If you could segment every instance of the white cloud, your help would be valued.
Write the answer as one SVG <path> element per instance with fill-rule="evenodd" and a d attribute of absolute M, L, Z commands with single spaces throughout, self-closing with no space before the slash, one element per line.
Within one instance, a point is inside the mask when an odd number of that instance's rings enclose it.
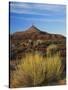
<path fill-rule="evenodd" d="M 65 25 L 66 21 L 65 19 L 57 19 L 49 18 L 51 19 L 47 18 L 30 18 L 18 17 L 14 17 L 14 18 L 23 20 L 27 21 L 31 21 L 35 22 L 36 21 L 43 22 L 48 23 L 46 22 L 51 23 L 64 23 Z M 13 17 L 12 16 L 12 18 L 13 18 Z"/>
<path fill-rule="evenodd" d="M 11 11 L 12 12 L 16 11 L 14 12 L 17 13 L 22 14 L 22 13 L 27 11 L 27 13 L 30 9 L 40 10 L 49 11 L 53 13 L 57 13 L 57 14 L 61 13 L 61 15 L 63 11 L 65 14 L 65 6 L 61 5 L 49 4 L 43 4 L 31 3 L 33 4 L 27 3 L 15 2 L 13 3 L 14 2 L 10 3 Z M 34 15 L 35 11 L 34 12 L 32 11 L 28 13 L 32 14 L 33 13 Z M 25 8 L 26 11 L 24 11 Z M 27 14 L 26 12 L 25 14 Z M 28 8 L 28 11 L 27 10 Z M 38 13 L 37 12 L 37 14 L 38 14 Z"/>
<path fill-rule="evenodd" d="M 10 5 L 11 7 L 16 8 L 29 8 L 29 5 L 25 3 L 15 2 L 11 2 Z"/>
<path fill-rule="evenodd" d="M 42 18 L 33 18 L 33 17 L 31 17 L 29 18 L 27 17 L 27 18 L 24 18 L 24 17 L 13 17 L 18 19 L 23 19 L 24 20 L 40 21 L 41 22 L 42 21 L 42 22 L 53 22 L 54 23 L 54 22 L 57 22 L 58 23 L 59 22 L 59 23 L 65 23 L 66 21 L 65 21 L 65 17 L 62 18 L 53 18 L 54 15 L 55 15 L 55 17 L 57 17 L 57 16 L 62 16 L 63 15 L 64 16 L 65 15 L 65 7 L 61 6 L 61 5 L 53 5 L 52 4 L 50 5 L 50 4 L 35 4 L 35 3 L 31 4 L 29 3 L 29 4 L 28 3 L 20 3 L 19 1 L 18 3 L 11 3 L 10 6 L 11 7 L 11 11 L 9 11 L 15 13 L 24 15 L 23 14 L 29 14 L 29 15 L 41 15 Z M 43 13 L 40 13 L 40 11 L 36 11 L 36 10 L 34 10 L 34 9 L 38 9 L 38 10 L 44 10 L 44 12 Z M 33 10 L 30 10 L 30 9 L 33 9 Z M 49 17 L 49 18 L 46 18 L 46 17 Z M 43 18 L 45 16 L 45 18 Z M 49 13 L 46 13 L 49 12 Z M 46 12 L 46 11 L 48 11 Z M 52 17 L 52 18 L 51 18 Z M 50 19 L 49 19 L 50 18 Z"/>
<path fill-rule="evenodd" d="M 60 11 L 66 8 L 62 5 L 52 4 L 36 4 L 35 7 L 36 8 L 48 10 L 53 11 Z"/>
<path fill-rule="evenodd" d="M 42 13 L 33 11 L 27 10 L 20 10 L 18 11 L 14 9 L 14 10 L 11 11 L 14 13 L 21 14 L 25 14 L 36 15 L 47 16 L 51 16 L 47 13 Z"/>

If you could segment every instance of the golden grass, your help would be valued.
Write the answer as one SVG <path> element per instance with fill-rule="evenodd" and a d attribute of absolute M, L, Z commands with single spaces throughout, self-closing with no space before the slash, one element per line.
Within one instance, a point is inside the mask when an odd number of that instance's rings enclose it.
<path fill-rule="evenodd" d="M 47 59 L 45 63 L 46 67 L 45 66 L 46 69 L 46 73 L 47 71 L 46 75 L 46 79 L 49 81 L 53 80 L 57 80 L 60 79 L 63 69 L 61 60 L 60 53 L 55 54 L 52 58 L 52 55 L 51 57 L 47 57 Z"/>
<path fill-rule="evenodd" d="M 30 53 L 26 54 L 26 56 L 20 60 L 22 61 L 17 65 L 16 70 L 12 73 L 10 83 L 11 87 L 20 87 L 33 86 L 37 86 L 42 84 L 43 82 L 46 83 L 46 81 L 49 82 L 53 80 L 59 80 L 61 76 L 63 68 L 62 67 L 61 69 L 62 65 L 60 54 L 58 51 L 55 55 L 48 57 L 49 56 L 48 54 L 47 57 L 45 57 L 44 57 L 37 52 L 34 53 Z"/>
<path fill-rule="evenodd" d="M 18 65 L 17 64 L 17 69 L 16 70 L 13 74 L 12 77 L 11 82 L 10 82 L 12 87 L 21 86 L 22 83 L 22 86 L 30 86 L 34 86 L 41 83 L 44 79 L 44 75 L 45 76 L 43 69 L 44 71 L 43 67 L 44 69 L 43 65 L 44 65 L 42 56 L 39 55 L 41 54 L 35 53 L 36 54 L 30 53 L 28 53 L 25 58 L 24 57 Z M 24 79 L 21 78 L 25 77 L 24 78 Z M 20 82 L 21 79 L 22 82 Z M 25 82 L 26 80 L 26 84 Z M 30 82 L 30 85 L 29 84 Z"/>

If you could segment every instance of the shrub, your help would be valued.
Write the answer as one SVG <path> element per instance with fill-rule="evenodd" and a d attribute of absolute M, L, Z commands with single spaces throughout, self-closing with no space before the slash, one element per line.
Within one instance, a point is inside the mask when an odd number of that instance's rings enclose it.
<path fill-rule="evenodd" d="M 46 67 L 46 73 L 47 71 L 46 76 L 47 81 L 56 80 L 60 79 L 63 69 L 62 64 L 62 59 L 60 55 L 60 51 L 59 53 L 58 48 L 56 45 L 52 44 L 53 45 L 48 46 L 47 51 L 47 58 L 45 62 L 45 67 L 46 65 L 45 69 Z"/>
<path fill-rule="evenodd" d="M 61 60 L 60 53 L 55 54 L 52 58 L 52 56 L 48 57 L 47 58 L 46 63 L 45 61 L 46 68 L 45 66 L 46 70 L 46 73 L 47 71 L 46 76 L 47 81 L 57 80 L 61 78 L 61 76 L 63 69 Z"/>
<path fill-rule="evenodd" d="M 54 45 L 48 47 L 47 49 L 47 55 L 48 56 L 44 57 L 37 52 L 33 53 L 30 53 L 26 54 L 26 56 L 20 60 L 22 61 L 17 65 L 16 69 L 11 76 L 11 81 L 10 79 L 11 83 L 10 81 L 11 87 L 19 87 L 24 86 L 22 87 L 29 86 L 34 86 L 43 85 L 43 83 L 42 85 L 43 81 L 46 86 L 48 84 L 45 82 L 49 82 L 48 83 L 54 80 L 59 80 L 61 76 L 63 70 L 62 65 L 60 54 L 58 51 L 52 56 L 51 51 L 48 51 L 48 50 L 52 50 L 51 49 L 50 47 L 54 48 L 52 47 L 52 46 Z M 55 48 L 57 47 L 53 47 Z M 49 47 L 50 49 L 48 49 Z M 51 55 L 48 55 L 49 54 Z"/>
<path fill-rule="evenodd" d="M 52 56 L 52 58 L 54 54 L 55 55 L 58 51 L 58 47 L 54 44 L 52 44 L 48 46 L 47 49 L 47 57 L 48 57 Z"/>
<path fill-rule="evenodd" d="M 44 65 L 42 56 L 40 56 L 40 54 L 36 52 L 35 54 L 33 53 L 28 53 L 25 57 L 25 59 L 24 57 L 18 65 L 17 64 L 17 69 L 16 70 L 13 74 L 11 79 L 11 83 L 10 83 L 12 87 L 28 86 L 35 86 L 41 83 L 43 82 L 41 81 L 43 81 L 45 76 L 44 72 L 45 72 L 43 68 L 44 68 Z"/>

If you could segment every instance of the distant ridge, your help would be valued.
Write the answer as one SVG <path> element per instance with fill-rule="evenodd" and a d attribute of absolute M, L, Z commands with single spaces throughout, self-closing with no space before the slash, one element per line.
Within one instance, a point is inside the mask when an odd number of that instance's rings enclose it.
<path fill-rule="evenodd" d="M 47 32 L 44 32 L 40 30 L 34 25 L 31 26 L 31 27 L 26 30 L 21 32 L 17 32 L 12 35 L 12 39 L 21 40 L 33 39 L 34 40 L 40 39 L 41 40 L 62 40 L 66 38 L 62 35 L 55 34 L 51 34 Z"/>

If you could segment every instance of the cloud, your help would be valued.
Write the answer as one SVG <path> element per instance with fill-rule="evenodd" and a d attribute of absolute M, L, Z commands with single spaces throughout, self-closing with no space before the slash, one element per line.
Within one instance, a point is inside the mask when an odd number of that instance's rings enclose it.
<path fill-rule="evenodd" d="M 24 14 L 28 14 L 41 15 L 55 14 L 59 15 L 60 13 L 61 15 L 64 14 L 65 14 L 65 6 L 63 5 L 59 5 L 45 4 L 41 4 L 33 3 L 29 3 L 15 2 L 11 2 L 10 5 L 10 10 L 11 14 L 13 11 L 13 13 Z M 43 12 L 43 13 L 40 12 L 44 11 Z"/>
<path fill-rule="evenodd" d="M 29 8 L 29 4 L 18 2 L 11 2 L 10 5 L 10 7 L 17 8 Z"/>
<path fill-rule="evenodd" d="M 51 16 L 47 13 L 42 13 L 34 11 L 26 10 L 22 10 L 16 11 L 18 10 L 13 10 L 12 13 L 21 14 L 23 15 L 24 14 L 28 15 L 26 14 L 31 15 L 38 15 L 41 16 L 39 15 L 44 16 Z"/>
<path fill-rule="evenodd" d="M 60 11 L 61 9 L 65 9 L 66 8 L 65 5 L 61 5 L 53 4 L 46 4 L 34 3 L 29 3 L 17 2 L 11 2 L 10 5 L 11 7 L 18 8 L 26 8 L 27 9 L 28 8 L 39 9 L 43 10 L 41 9 L 46 10 L 54 10 L 55 8 L 55 11 Z"/>
<path fill-rule="evenodd" d="M 65 25 L 66 21 L 65 19 L 58 19 L 60 18 L 56 19 L 50 18 L 51 19 L 47 18 L 37 18 L 33 17 L 35 18 L 31 17 L 27 18 L 29 17 L 26 18 L 22 17 L 12 17 L 14 16 L 10 17 L 17 20 L 19 19 L 20 20 L 31 21 L 36 22 L 37 20 L 37 22 L 50 23 L 64 23 Z"/>
<path fill-rule="evenodd" d="M 65 5 L 61 5 L 51 4 L 37 4 L 36 3 L 35 8 L 44 9 L 42 10 L 47 10 L 51 11 L 58 12 L 65 9 L 66 8 Z"/>
<path fill-rule="evenodd" d="M 15 17 L 11 16 L 11 18 L 24 20 L 27 21 L 31 21 L 35 22 L 35 21 L 39 22 L 50 23 L 64 23 L 64 25 L 66 21 L 65 18 L 65 13 L 66 15 L 65 10 L 65 6 L 63 5 L 54 5 L 50 4 L 52 5 L 48 4 L 42 4 L 30 3 L 26 3 L 14 2 L 16 3 L 12 2 L 11 4 L 10 2 L 10 13 L 14 13 L 22 15 L 18 17 L 19 16 L 13 16 Z M 28 15 L 24 17 L 23 16 L 23 15 Z M 42 16 L 40 18 L 37 16 Z M 30 15 L 31 15 L 31 17 L 27 16 Z M 35 16 L 32 16 L 33 15 Z"/>

